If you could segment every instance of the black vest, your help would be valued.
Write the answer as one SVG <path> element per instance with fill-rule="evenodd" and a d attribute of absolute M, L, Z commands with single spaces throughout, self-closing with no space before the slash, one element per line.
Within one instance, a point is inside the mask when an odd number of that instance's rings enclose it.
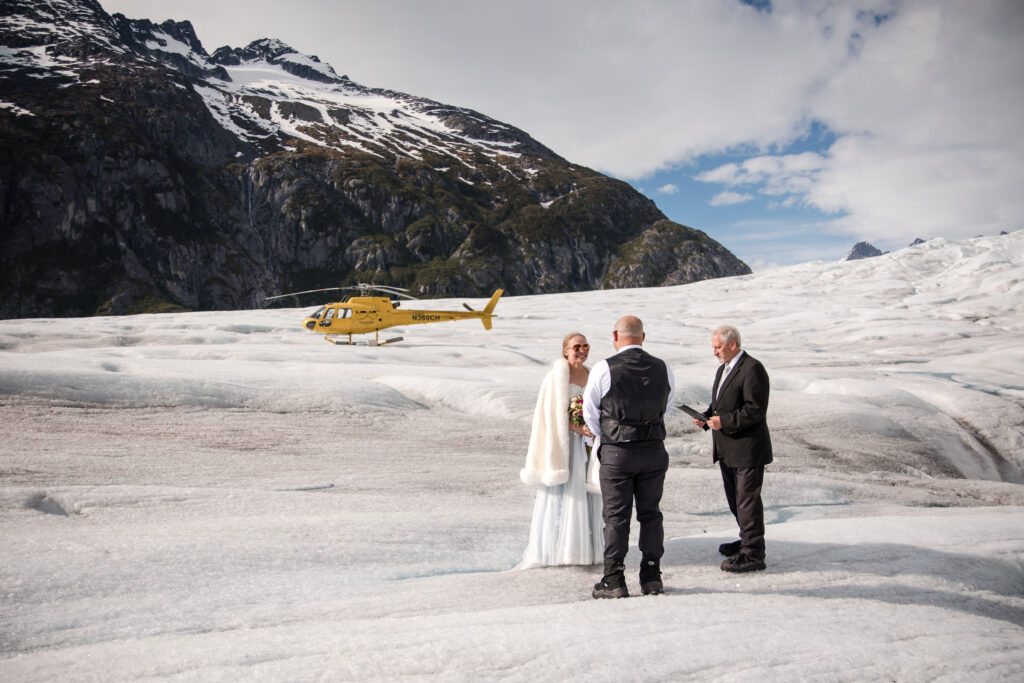
<path fill-rule="evenodd" d="M 638 348 L 632 348 L 619 353 L 607 359 L 611 380 L 610 389 L 601 401 L 601 421 L 602 443 L 613 443 L 663 441 L 666 435 L 663 417 L 670 390 L 665 362 Z"/>

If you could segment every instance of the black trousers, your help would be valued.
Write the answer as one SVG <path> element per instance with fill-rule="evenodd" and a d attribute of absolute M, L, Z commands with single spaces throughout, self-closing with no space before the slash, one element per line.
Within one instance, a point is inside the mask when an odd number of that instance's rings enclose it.
<path fill-rule="evenodd" d="M 604 557 L 605 562 L 623 563 L 629 547 L 629 535 L 634 500 L 639 528 L 639 548 L 644 559 L 660 560 L 664 552 L 664 536 L 663 517 L 660 508 L 668 462 L 668 455 L 661 440 L 627 445 L 601 444 L 599 451 L 600 465 L 600 483 L 602 492 L 605 548 Z"/>
<path fill-rule="evenodd" d="M 727 467 L 720 459 L 719 461 L 725 492 L 729 507 L 738 524 L 741 543 L 741 553 L 764 559 L 765 555 L 765 530 L 763 505 L 761 495 L 765 466 L 736 468 Z"/>

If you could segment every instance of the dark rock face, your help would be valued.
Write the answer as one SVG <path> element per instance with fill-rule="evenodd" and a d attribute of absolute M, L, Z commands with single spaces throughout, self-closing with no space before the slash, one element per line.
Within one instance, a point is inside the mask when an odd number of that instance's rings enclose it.
<path fill-rule="evenodd" d="M 859 242 L 852 247 L 850 252 L 841 260 L 845 261 L 864 259 L 879 256 L 885 253 L 867 242 Z"/>
<path fill-rule="evenodd" d="M 667 220 L 657 222 L 635 239 L 620 247 L 619 256 L 610 266 L 608 276 L 616 282 L 618 287 L 643 287 L 684 284 L 695 281 L 732 275 L 743 270 L 746 266 L 730 252 L 717 243 L 704 241 L 693 230 Z"/>
<path fill-rule="evenodd" d="M 188 22 L 158 24 L 108 15 L 93 0 L 0 0 L 0 85 L 0 317 L 68 316 L 149 311 L 260 308 L 266 295 L 363 281 L 407 287 L 420 295 L 483 296 L 500 287 L 513 294 L 667 285 L 750 272 L 748 267 L 704 233 L 668 221 L 654 204 L 625 184 L 566 161 L 523 132 L 472 111 L 388 91 L 365 88 L 276 40 L 257 41 L 244 49 L 222 48 L 208 56 Z"/>

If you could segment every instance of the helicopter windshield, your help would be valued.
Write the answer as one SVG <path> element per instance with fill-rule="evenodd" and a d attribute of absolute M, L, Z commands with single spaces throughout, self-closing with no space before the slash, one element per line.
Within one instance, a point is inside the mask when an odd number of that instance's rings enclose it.
<path fill-rule="evenodd" d="M 324 311 L 325 307 L 322 306 L 308 316 L 307 317 L 315 319 L 319 319 Z"/>

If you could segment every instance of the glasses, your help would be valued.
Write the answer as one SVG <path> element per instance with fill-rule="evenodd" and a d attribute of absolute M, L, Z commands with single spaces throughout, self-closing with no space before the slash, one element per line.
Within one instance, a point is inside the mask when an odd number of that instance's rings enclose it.
<path fill-rule="evenodd" d="M 591 345 L 587 344 L 576 344 L 571 347 L 572 351 L 578 352 L 582 350 L 589 351 Z"/>

